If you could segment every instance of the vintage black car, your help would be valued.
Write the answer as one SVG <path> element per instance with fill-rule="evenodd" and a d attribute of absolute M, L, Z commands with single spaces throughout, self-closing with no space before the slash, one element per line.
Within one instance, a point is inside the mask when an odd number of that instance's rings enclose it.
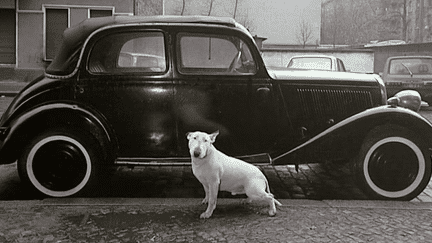
<path fill-rule="evenodd" d="M 23 181 L 44 195 L 54 197 L 65 197 L 83 193 L 105 176 L 106 168 L 124 165 L 189 165 L 190 161 L 185 133 L 198 130 L 209 132 L 220 131 L 215 147 L 226 153 L 252 163 L 268 163 L 274 165 L 296 164 L 338 160 L 352 163 L 353 172 L 360 185 L 372 198 L 381 199 L 408 200 L 418 195 L 430 181 L 431 171 L 432 128 L 430 123 L 415 112 L 406 108 L 412 96 L 393 98 L 388 105 L 385 87 L 379 76 L 340 72 L 289 70 L 270 71 L 266 69 L 253 38 L 247 30 L 230 18 L 163 16 L 143 17 L 118 16 L 89 19 L 65 31 L 61 50 L 42 76 L 28 84 L 16 97 L 2 117 L 0 123 L 0 163 L 5 164 L 18 160 L 18 172 Z"/>

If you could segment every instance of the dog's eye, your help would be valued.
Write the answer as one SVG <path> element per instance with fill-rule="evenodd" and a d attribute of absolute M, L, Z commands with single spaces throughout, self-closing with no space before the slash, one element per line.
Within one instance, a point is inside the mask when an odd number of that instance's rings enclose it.
<path fill-rule="evenodd" d="M 192 138 L 195 140 L 198 138 L 196 136 Z"/>
<path fill-rule="evenodd" d="M 209 141 L 206 139 L 204 139 L 204 142 L 207 143 Z"/>

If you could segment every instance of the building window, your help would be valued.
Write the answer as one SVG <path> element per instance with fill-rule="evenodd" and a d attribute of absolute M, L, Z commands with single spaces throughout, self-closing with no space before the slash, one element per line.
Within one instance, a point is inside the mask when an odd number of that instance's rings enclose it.
<path fill-rule="evenodd" d="M 45 53 L 45 58 L 48 60 L 52 60 L 55 56 L 60 47 L 62 40 L 62 35 L 65 29 L 68 28 L 69 13 L 69 9 L 50 9 L 46 8 L 46 24 Z"/>
<path fill-rule="evenodd" d="M 102 10 L 90 9 L 90 18 L 100 17 L 111 16 L 113 15 L 112 10 Z"/>
<path fill-rule="evenodd" d="M 0 9 L 0 64 L 15 64 L 15 57 L 16 59 L 15 52 L 15 9 Z"/>
<path fill-rule="evenodd" d="M 87 6 L 83 6 L 55 5 L 50 4 L 44 5 L 45 11 L 45 60 L 49 61 L 53 59 L 60 48 L 62 41 L 62 35 L 65 29 L 71 26 L 79 23 L 87 18 L 101 17 L 106 16 L 112 16 L 114 12 L 114 7 L 105 6 L 93 7 Z"/>

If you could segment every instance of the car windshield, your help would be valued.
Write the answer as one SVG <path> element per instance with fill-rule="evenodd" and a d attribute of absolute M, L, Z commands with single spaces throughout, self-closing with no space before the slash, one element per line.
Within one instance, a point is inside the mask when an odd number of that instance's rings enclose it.
<path fill-rule="evenodd" d="M 287 67 L 290 68 L 306 69 L 321 70 L 331 70 L 332 68 L 331 60 L 330 58 L 320 57 L 302 57 L 298 58 L 292 58 Z"/>
<path fill-rule="evenodd" d="M 432 59 L 428 58 L 409 58 L 405 59 L 397 59 L 391 60 L 389 70 L 389 74 L 407 75 L 420 74 L 432 74 Z"/>

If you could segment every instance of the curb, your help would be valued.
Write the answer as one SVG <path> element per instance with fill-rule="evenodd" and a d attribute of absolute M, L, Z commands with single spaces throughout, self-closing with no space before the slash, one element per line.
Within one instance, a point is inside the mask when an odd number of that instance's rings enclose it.
<path fill-rule="evenodd" d="M 20 91 L 0 91 L 0 96 L 12 97 L 16 96 L 19 92 Z"/>
<path fill-rule="evenodd" d="M 0 207 L 6 208 L 10 208 L 25 207 L 23 208 L 52 206 L 71 207 L 96 206 L 117 206 L 121 207 L 130 206 L 158 206 L 162 205 L 169 206 L 187 206 L 200 205 L 202 199 L 198 198 L 49 198 L 41 200 L 19 201 L 4 201 L 0 202 Z M 360 200 L 322 200 L 284 199 L 277 199 L 283 205 L 278 207 L 297 207 L 320 208 L 349 208 L 372 209 L 422 210 L 432 210 L 432 202 L 417 202 L 395 201 L 382 201 Z M 222 205 L 237 204 L 242 201 L 239 199 L 218 198 L 217 205 Z"/>
<path fill-rule="evenodd" d="M 0 81 L 0 96 L 15 96 L 29 83 L 25 82 L 21 82 L 6 80 L 2 80 L 4 81 Z"/>

